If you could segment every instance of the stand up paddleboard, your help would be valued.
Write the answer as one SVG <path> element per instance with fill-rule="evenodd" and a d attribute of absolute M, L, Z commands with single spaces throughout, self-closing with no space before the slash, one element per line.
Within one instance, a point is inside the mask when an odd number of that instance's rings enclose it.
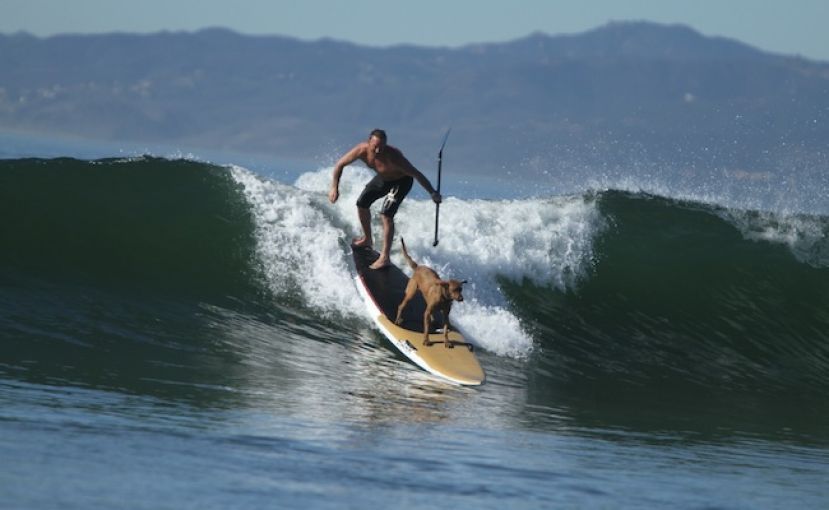
<path fill-rule="evenodd" d="M 448 381 L 463 385 L 479 385 L 484 382 L 485 376 L 471 345 L 466 343 L 461 334 L 450 330 L 449 339 L 453 347 L 448 349 L 443 342 L 443 318 L 441 312 L 436 312 L 429 337 L 431 341 L 438 342 L 427 347 L 423 345 L 423 316 L 427 305 L 419 292 L 404 309 L 402 325 L 398 326 L 394 323 L 399 305 L 402 301 L 409 278 L 397 266 L 391 265 L 383 269 L 375 270 L 368 268 L 380 255 L 371 248 L 352 247 L 357 275 L 355 281 L 370 315 L 380 330 L 401 353 L 425 370 Z"/>

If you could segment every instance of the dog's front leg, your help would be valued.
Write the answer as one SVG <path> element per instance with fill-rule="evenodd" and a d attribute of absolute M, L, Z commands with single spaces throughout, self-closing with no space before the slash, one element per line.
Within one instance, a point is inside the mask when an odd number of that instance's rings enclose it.
<path fill-rule="evenodd" d="M 431 317 L 433 310 L 433 306 L 427 306 L 423 319 L 424 329 L 424 335 L 423 346 L 429 346 L 433 343 L 429 339 L 429 333 L 431 325 Z"/>
<path fill-rule="evenodd" d="M 451 310 L 451 306 L 448 306 L 443 309 L 444 323 L 444 346 L 447 348 L 453 347 L 449 340 L 450 323 L 449 318 L 449 314 Z"/>

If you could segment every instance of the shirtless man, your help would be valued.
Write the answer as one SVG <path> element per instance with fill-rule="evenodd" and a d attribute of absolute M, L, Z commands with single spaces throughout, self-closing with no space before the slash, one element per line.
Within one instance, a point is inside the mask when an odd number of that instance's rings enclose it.
<path fill-rule="evenodd" d="M 399 149 L 386 144 L 387 137 L 383 130 L 375 129 L 370 135 L 367 141 L 360 143 L 340 158 L 334 167 L 333 180 L 329 194 L 330 203 L 335 203 L 339 197 L 339 182 L 344 168 L 359 159 L 378 174 L 366 186 L 357 201 L 358 214 L 364 236 L 353 240 L 353 246 L 362 247 L 372 247 L 372 241 L 370 205 L 381 197 L 385 197 L 380 213 L 383 225 L 383 246 L 379 258 L 369 268 L 376 269 L 388 266 L 390 262 L 390 253 L 394 232 L 393 218 L 403 200 L 410 190 L 414 179 L 428 192 L 435 203 L 441 203 L 442 196 L 434 189 L 428 179 L 407 160 Z"/>

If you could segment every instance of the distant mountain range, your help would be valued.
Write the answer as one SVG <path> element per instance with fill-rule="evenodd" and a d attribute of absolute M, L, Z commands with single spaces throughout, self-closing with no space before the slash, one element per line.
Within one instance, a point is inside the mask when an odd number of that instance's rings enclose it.
<path fill-rule="evenodd" d="M 638 22 L 616 22 L 582 34 L 555 36 L 536 34 L 512 42 L 438 48 L 408 46 L 368 47 L 330 40 L 304 41 L 289 38 L 246 36 L 219 28 L 190 33 L 72 35 L 38 38 L 24 33 L 0 36 L 0 129 L 71 134 L 106 140 L 131 140 L 264 153 L 281 157 L 329 160 L 365 137 L 372 128 L 382 127 L 417 165 L 431 165 L 445 128 L 453 126 L 451 158 L 458 165 L 487 172 L 510 171 L 564 161 L 568 164 L 602 165 L 649 160 L 687 168 L 717 165 L 754 170 L 774 167 L 780 159 L 799 154 L 820 154 L 829 139 L 829 64 L 763 52 L 730 39 L 706 37 L 689 28 Z"/>

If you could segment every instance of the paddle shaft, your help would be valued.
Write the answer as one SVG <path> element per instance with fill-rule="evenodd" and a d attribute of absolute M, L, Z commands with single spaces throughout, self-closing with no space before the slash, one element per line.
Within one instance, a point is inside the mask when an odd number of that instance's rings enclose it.
<path fill-rule="evenodd" d="M 437 246 L 439 242 L 438 236 L 439 224 L 439 212 L 440 204 L 436 202 L 435 225 L 435 229 L 433 247 Z M 437 190 L 438 194 L 440 194 L 441 180 L 441 161 L 442 159 L 439 155 L 438 165 Z"/>
<path fill-rule="evenodd" d="M 442 170 L 442 154 L 450 132 L 451 132 L 451 126 L 447 131 L 444 137 L 443 142 L 439 151 L 438 158 L 437 186 L 436 191 L 440 195 Z M 439 242 L 438 234 L 439 228 L 439 217 L 440 203 L 436 203 L 435 224 L 435 229 L 433 247 L 437 246 Z"/>

